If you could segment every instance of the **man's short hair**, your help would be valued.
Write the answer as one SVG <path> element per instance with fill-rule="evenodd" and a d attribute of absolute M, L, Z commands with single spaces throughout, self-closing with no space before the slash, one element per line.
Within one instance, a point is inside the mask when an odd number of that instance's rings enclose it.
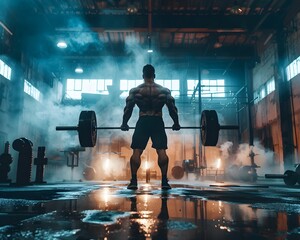
<path fill-rule="evenodd" d="M 155 77 L 155 70 L 153 66 L 149 64 L 148 64 L 144 66 L 143 69 L 143 77 L 149 78 L 154 77 Z"/>

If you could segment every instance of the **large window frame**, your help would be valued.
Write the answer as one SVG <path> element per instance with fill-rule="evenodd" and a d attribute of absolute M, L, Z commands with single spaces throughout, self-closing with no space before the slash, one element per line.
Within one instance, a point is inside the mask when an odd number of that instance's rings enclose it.
<path fill-rule="evenodd" d="M 25 78 L 24 80 L 24 92 L 35 99 L 36 100 L 40 102 L 41 100 L 41 92 L 34 86 L 28 81 Z"/>
<path fill-rule="evenodd" d="M 201 82 L 201 97 L 207 98 L 216 97 L 221 98 L 225 97 L 225 80 L 223 79 L 202 79 Z M 189 79 L 187 81 L 187 96 L 191 98 L 199 82 L 199 80 Z M 198 96 L 198 95 L 199 94 L 195 95 Z"/>
<path fill-rule="evenodd" d="M 289 81 L 300 73 L 300 56 L 293 61 L 286 67 L 287 81 Z"/>
<path fill-rule="evenodd" d="M 96 94 L 103 95 L 107 95 L 109 94 L 108 90 L 108 86 L 110 86 L 114 83 L 112 79 L 80 79 L 68 78 L 66 81 L 66 98 L 68 99 L 81 100 L 81 94 L 84 93 Z"/>
<path fill-rule="evenodd" d="M 1 75 L 6 78 L 6 79 L 11 80 L 11 74 L 12 72 L 11 67 L 8 66 L 5 62 L 0 59 L 0 75 Z"/>

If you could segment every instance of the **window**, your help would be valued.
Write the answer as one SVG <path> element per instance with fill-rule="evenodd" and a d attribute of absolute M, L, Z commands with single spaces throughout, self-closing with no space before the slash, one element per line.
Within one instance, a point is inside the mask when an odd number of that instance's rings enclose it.
<path fill-rule="evenodd" d="M 266 91 L 265 86 L 262 86 L 259 91 L 259 98 L 262 99 L 265 97 L 266 97 Z"/>
<path fill-rule="evenodd" d="M 107 87 L 111 85 L 112 85 L 112 79 L 67 79 L 66 88 L 66 98 L 73 99 L 81 99 L 81 94 L 84 93 L 99 94 L 108 95 L 109 93 Z"/>
<path fill-rule="evenodd" d="M 273 75 L 266 83 L 261 86 L 258 90 L 254 92 L 254 103 L 258 103 L 260 101 L 268 95 L 274 91 L 275 91 L 275 80 Z"/>
<path fill-rule="evenodd" d="M 180 93 L 180 87 L 179 80 L 175 79 L 177 80 L 155 80 L 156 83 L 170 89 L 171 93 L 173 97 L 178 97 Z M 120 90 L 124 92 L 121 95 L 121 97 L 127 97 L 130 89 L 135 87 L 143 83 L 145 81 L 143 80 L 133 80 L 121 79 L 120 82 Z"/>
<path fill-rule="evenodd" d="M 120 89 L 122 92 L 120 96 L 123 98 L 126 98 L 128 96 L 130 89 L 136 87 L 144 82 L 142 79 L 134 80 L 121 79 L 120 82 Z"/>
<path fill-rule="evenodd" d="M 266 91 L 267 95 L 274 91 L 275 89 L 275 80 L 273 76 L 272 78 L 267 81 L 266 86 Z"/>
<path fill-rule="evenodd" d="M 40 91 L 36 88 L 29 82 L 26 80 L 24 80 L 24 92 L 26 93 L 38 101 L 40 101 L 41 97 L 41 95 Z"/>
<path fill-rule="evenodd" d="M 169 90 L 170 88 L 171 94 L 174 98 L 175 98 L 179 97 L 180 93 L 180 83 L 179 79 L 165 80 L 157 80 L 159 79 L 155 80 L 156 83 L 163 86 L 164 87 L 168 88 Z"/>
<path fill-rule="evenodd" d="M 11 80 L 11 68 L 0 59 L 0 75 L 1 75 L 6 78 L 6 79 Z"/>
<path fill-rule="evenodd" d="M 201 96 L 204 97 L 225 97 L 225 89 L 224 84 L 225 86 L 225 80 L 223 79 L 205 79 L 201 80 Z M 187 80 L 187 95 L 191 97 L 195 90 L 197 86 L 199 81 L 197 80 Z M 197 92 L 196 95 L 197 96 L 198 96 Z"/>
<path fill-rule="evenodd" d="M 300 73 L 300 56 L 296 59 L 286 67 L 287 80 L 289 81 L 290 80 Z"/>

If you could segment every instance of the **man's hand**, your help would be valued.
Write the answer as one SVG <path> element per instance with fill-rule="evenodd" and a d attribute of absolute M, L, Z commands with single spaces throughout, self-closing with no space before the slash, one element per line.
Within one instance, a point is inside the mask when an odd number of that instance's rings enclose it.
<path fill-rule="evenodd" d="M 181 127 L 179 124 L 173 124 L 172 129 L 174 131 L 179 131 Z"/>
<path fill-rule="evenodd" d="M 121 128 L 122 131 L 128 131 L 129 129 L 129 128 L 128 124 L 125 124 L 123 123 L 120 128 Z"/>

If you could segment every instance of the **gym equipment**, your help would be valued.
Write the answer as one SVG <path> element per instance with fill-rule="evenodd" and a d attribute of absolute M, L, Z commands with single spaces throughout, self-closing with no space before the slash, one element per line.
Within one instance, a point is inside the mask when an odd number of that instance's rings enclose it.
<path fill-rule="evenodd" d="M 14 140 L 12 145 L 13 149 L 19 152 L 17 168 L 16 185 L 23 185 L 23 186 L 32 184 L 31 183 L 31 179 L 32 163 L 32 150 L 33 144 L 29 139 L 25 138 L 21 138 Z"/>
<path fill-rule="evenodd" d="M 96 173 L 96 172 L 95 168 L 91 167 L 92 166 L 88 166 L 84 169 L 83 173 L 82 173 L 85 179 L 86 180 L 90 181 L 95 179 Z"/>
<path fill-rule="evenodd" d="M 288 170 L 283 173 L 285 174 L 265 174 L 265 178 L 283 179 L 284 183 L 289 186 L 293 186 L 298 182 L 300 181 L 300 176 L 297 172 L 290 170 Z"/>
<path fill-rule="evenodd" d="M 45 164 L 46 166 L 48 162 L 48 158 L 45 158 L 45 147 L 43 146 L 39 146 L 38 149 L 37 158 L 34 158 L 34 165 L 36 165 L 36 174 L 35 183 L 42 184 L 40 183 L 45 183 L 47 182 L 43 180 L 44 176 L 44 174 Z"/>
<path fill-rule="evenodd" d="M 239 166 L 235 164 L 233 164 L 227 168 L 227 176 L 228 176 L 230 180 L 238 181 L 251 182 L 256 182 L 258 177 L 257 174 L 256 168 L 259 166 L 255 165 L 249 165 Z"/>
<path fill-rule="evenodd" d="M 78 131 L 79 142 L 82 147 L 93 147 L 96 145 L 97 137 L 97 130 L 116 130 L 114 129 L 120 130 L 120 127 L 97 127 L 97 120 L 96 115 L 94 111 L 81 111 L 79 118 L 79 122 L 77 126 L 57 126 L 56 129 L 58 131 Z M 239 126 L 233 125 L 229 125 L 223 126 L 219 125 L 218 118 L 217 114 L 215 110 L 205 110 L 201 113 L 200 126 L 193 127 L 181 127 L 181 129 L 201 129 L 201 138 L 203 146 L 216 146 L 218 140 L 219 134 L 219 130 L 223 129 L 228 130 L 235 129 L 239 129 Z M 165 129 L 172 129 L 172 127 L 165 127 Z M 134 127 L 129 127 L 129 129 L 134 129 Z"/>
<path fill-rule="evenodd" d="M 4 151 L 5 152 L 0 155 L 0 183 L 10 183 L 11 181 L 12 180 L 8 179 L 8 174 L 10 171 L 11 170 L 10 165 L 11 164 L 13 160 L 11 155 L 10 152 L 10 145 L 8 141 L 5 144 Z"/>
<path fill-rule="evenodd" d="M 172 176 L 176 179 L 181 179 L 184 175 L 184 169 L 180 166 L 174 166 L 171 171 Z"/>
<path fill-rule="evenodd" d="M 295 172 L 300 176 L 300 164 L 296 164 L 295 166 L 296 168 L 295 167 Z M 299 177 L 297 181 L 298 183 L 299 185 L 300 183 L 300 177 Z"/>

